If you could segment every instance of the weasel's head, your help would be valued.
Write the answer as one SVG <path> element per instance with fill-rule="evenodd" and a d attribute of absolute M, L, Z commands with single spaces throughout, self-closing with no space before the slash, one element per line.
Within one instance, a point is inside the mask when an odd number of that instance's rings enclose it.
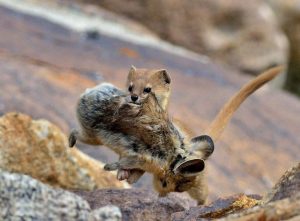
<path fill-rule="evenodd" d="M 147 100 L 150 94 L 154 95 L 161 107 L 165 110 L 168 104 L 169 97 L 170 93 L 170 87 L 171 79 L 167 71 L 163 69 L 159 70 L 137 69 L 132 66 L 129 72 L 127 80 L 127 85 L 126 83 L 128 94 L 127 101 L 131 103 L 140 104 Z"/>
<path fill-rule="evenodd" d="M 154 187 L 160 196 L 164 196 L 171 192 L 182 192 L 187 191 L 195 187 L 197 188 L 198 182 L 196 182 L 198 176 L 202 175 L 205 168 L 205 160 L 213 153 L 214 149 L 214 144 L 211 138 L 206 135 L 201 135 L 203 136 L 196 137 L 191 140 L 190 143 L 192 147 L 200 147 L 198 148 L 193 148 L 195 152 L 191 153 L 187 156 L 183 156 L 179 154 L 170 162 L 169 166 L 169 170 L 165 173 L 159 174 L 154 176 L 153 183 Z M 203 158 L 199 158 L 200 155 Z M 200 153 L 196 152 L 199 151 Z"/>

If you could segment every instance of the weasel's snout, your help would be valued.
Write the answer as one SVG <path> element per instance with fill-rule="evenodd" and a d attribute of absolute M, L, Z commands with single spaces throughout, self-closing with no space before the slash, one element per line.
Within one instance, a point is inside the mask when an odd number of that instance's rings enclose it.
<path fill-rule="evenodd" d="M 131 96 L 131 100 L 134 102 L 138 100 L 138 96 L 134 94 L 132 95 Z"/>

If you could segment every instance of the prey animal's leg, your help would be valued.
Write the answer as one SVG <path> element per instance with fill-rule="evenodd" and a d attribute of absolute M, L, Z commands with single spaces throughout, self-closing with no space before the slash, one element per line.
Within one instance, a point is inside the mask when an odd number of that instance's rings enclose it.
<path fill-rule="evenodd" d="M 120 163 L 119 162 L 115 162 L 113 163 L 105 164 L 104 169 L 104 170 L 109 171 L 114 171 L 120 169 Z"/>
<path fill-rule="evenodd" d="M 122 180 L 127 180 L 130 175 L 130 170 L 123 169 L 119 169 L 117 172 L 117 179 L 121 181 Z"/>
<path fill-rule="evenodd" d="M 130 184 L 132 184 L 138 181 L 140 178 L 145 172 L 145 171 L 138 169 L 121 169 L 119 168 L 117 172 L 117 179 L 120 180 L 128 180 L 126 181 Z M 111 165 L 109 166 L 105 165 L 108 166 L 104 168 L 107 170 L 112 169 L 115 167 Z"/>
<path fill-rule="evenodd" d="M 87 135 L 76 129 L 72 129 L 70 133 L 68 141 L 69 141 L 69 147 L 73 147 L 76 143 L 77 140 L 81 141 L 83 143 L 91 145 L 101 145 L 102 143 L 100 139 L 96 136 L 92 137 Z"/>
<path fill-rule="evenodd" d="M 145 173 L 145 171 L 138 169 L 119 169 L 117 172 L 117 179 L 120 180 L 125 180 L 130 184 L 132 184 L 138 181 L 141 176 Z"/>
<path fill-rule="evenodd" d="M 121 159 L 117 162 L 112 163 L 108 164 L 107 163 L 104 167 L 105 170 L 111 171 L 119 169 L 143 169 L 144 163 L 145 165 L 145 160 L 141 159 L 136 155 L 132 156 L 128 156 L 120 158 Z"/>
<path fill-rule="evenodd" d="M 104 169 L 109 171 L 118 170 L 117 174 L 117 178 L 120 180 L 126 180 L 131 184 L 137 182 L 140 177 L 144 174 L 144 171 L 142 169 L 138 169 L 144 164 L 143 160 L 138 159 L 138 157 L 134 156 L 130 156 L 132 157 L 126 157 L 122 158 L 117 162 L 112 163 L 104 165 Z"/>
<path fill-rule="evenodd" d="M 120 167 L 120 163 L 118 162 L 114 162 L 116 163 L 107 164 L 104 166 L 104 170 L 111 171 L 118 170 L 117 173 L 117 179 L 120 180 L 125 180 L 129 178 L 130 176 L 131 170 L 129 169 L 123 169 Z"/>

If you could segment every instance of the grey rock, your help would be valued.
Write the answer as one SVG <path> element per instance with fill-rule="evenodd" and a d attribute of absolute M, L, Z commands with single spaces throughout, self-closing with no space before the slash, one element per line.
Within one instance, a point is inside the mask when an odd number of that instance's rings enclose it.
<path fill-rule="evenodd" d="M 192 206 L 196 206 L 195 201 L 193 201 L 183 194 L 176 194 L 174 193 L 170 194 L 166 197 L 158 198 L 157 193 L 144 189 L 97 189 L 99 190 L 87 191 L 79 190 L 74 192 L 80 196 L 88 202 L 92 209 L 97 210 L 108 204 L 112 204 L 117 206 L 121 209 L 122 213 L 122 220 L 127 221 L 142 221 L 146 220 L 148 221 L 152 220 L 154 221 L 161 220 L 166 221 L 171 220 L 171 216 L 173 213 L 183 211 L 187 209 Z"/>
<path fill-rule="evenodd" d="M 121 215 L 121 211 L 117 206 L 109 205 L 108 205 L 95 210 L 91 213 L 89 221 L 98 221 L 96 220 L 103 221 L 121 221 L 122 216 Z"/>
<path fill-rule="evenodd" d="M 300 162 L 296 164 L 296 165 L 285 172 L 273 188 L 265 195 L 263 199 L 263 203 L 266 203 L 292 197 L 296 195 L 298 193 L 300 193 Z"/>
<path fill-rule="evenodd" d="M 43 220 L 86 221 L 84 220 L 96 221 L 121 220 L 121 215 L 120 210 L 116 207 L 111 206 L 98 209 L 99 210 L 92 211 L 88 203 L 80 197 L 70 192 L 60 189 L 53 188 L 38 181 L 26 175 L 10 173 L 0 170 L 0 220 Z"/>

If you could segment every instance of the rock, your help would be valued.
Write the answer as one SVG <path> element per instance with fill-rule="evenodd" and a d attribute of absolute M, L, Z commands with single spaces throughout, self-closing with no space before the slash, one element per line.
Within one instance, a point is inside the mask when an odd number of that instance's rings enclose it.
<path fill-rule="evenodd" d="M 260 200 L 262 198 L 255 196 L 247 196 L 243 194 L 232 196 L 225 198 L 219 199 L 207 206 L 193 207 L 185 211 L 172 214 L 172 220 L 174 221 L 181 220 L 186 221 L 204 219 L 209 219 L 224 218 L 222 220 L 279 220 L 292 218 L 296 220 L 300 217 L 300 163 L 298 163 L 293 167 L 286 171 L 269 193 L 268 193 Z"/>
<path fill-rule="evenodd" d="M 98 220 L 103 221 L 121 221 L 122 215 L 120 210 L 118 207 L 110 205 L 106 206 L 105 206 L 98 209 L 93 210 L 91 214 L 90 215 L 89 221 L 94 221 Z"/>
<path fill-rule="evenodd" d="M 240 213 L 230 215 L 224 218 L 218 220 L 227 221 L 227 220 L 234 221 L 245 221 L 249 220 L 253 221 L 270 220 L 289 220 L 293 221 L 300 220 L 300 194 L 298 193 L 292 197 L 284 199 L 269 203 L 265 205 L 256 206 L 256 207 L 246 210 Z"/>
<path fill-rule="evenodd" d="M 181 195 L 177 194 L 170 194 L 169 196 L 162 198 L 158 198 L 157 194 L 152 192 L 153 191 L 138 189 L 128 189 L 124 190 L 105 190 L 83 191 L 75 191 L 76 195 L 77 194 L 87 201 L 94 210 L 100 207 L 102 207 L 108 204 L 112 204 L 117 206 L 121 209 L 123 218 L 124 221 L 137 220 L 135 221 L 150 220 L 169 220 L 172 213 L 180 211 L 187 209 L 191 206 L 195 206 L 195 202 Z"/>
<path fill-rule="evenodd" d="M 125 8 L 123 2 L 116 0 L 108 0 L 100 1 L 90 0 L 90 2 L 100 5 L 107 9 L 126 16 L 142 23 L 155 32 L 162 38 L 195 51 L 203 54 L 239 69 L 240 71 L 253 74 L 256 74 L 267 68 L 276 64 L 287 64 L 288 52 L 288 41 L 285 35 L 280 29 L 274 13 L 268 5 L 260 0 L 249 1 L 247 4 L 238 0 L 213 0 L 191 1 L 172 0 L 164 1 L 157 0 L 146 2 L 139 0 L 130 1 Z"/>
<path fill-rule="evenodd" d="M 270 192 L 265 195 L 262 202 L 266 203 L 279 200 L 286 198 L 290 198 L 294 196 L 298 193 L 300 192 L 300 162 L 293 167 L 287 171 L 285 173 L 280 179 Z"/>
<path fill-rule="evenodd" d="M 24 173 L 45 183 L 67 189 L 78 189 L 91 190 L 97 188 L 103 188 L 107 187 L 116 188 L 121 188 L 126 186 L 115 178 L 115 174 L 110 173 L 103 170 L 103 164 L 89 157 L 76 149 L 70 149 L 67 144 L 66 136 L 56 126 L 45 120 L 33 120 L 27 115 L 16 113 L 8 113 L 0 118 L 0 168 L 10 172 Z"/>
<path fill-rule="evenodd" d="M 290 48 L 288 73 L 287 77 L 286 88 L 296 94 L 300 95 L 300 53 L 300 9 L 299 4 L 300 6 L 300 0 L 293 0 L 289 1 L 283 0 L 269 0 L 265 2 L 270 4 L 274 10 L 283 30 L 287 36 L 289 40 L 291 46 Z"/>
<path fill-rule="evenodd" d="M 183 212 L 179 212 L 172 214 L 172 216 L 171 220 L 174 221 L 182 221 L 197 220 L 202 218 L 205 219 L 214 219 L 226 216 L 228 214 L 229 214 L 245 209 L 251 208 L 256 205 L 260 202 L 256 199 L 251 197 L 252 196 L 247 196 L 244 194 L 238 194 L 236 195 L 219 199 L 207 206 L 201 206 L 190 208 L 190 209 Z"/>
<path fill-rule="evenodd" d="M 14 173 L 10 173 L 0 170 L 0 220 L 44 220 L 85 221 L 121 221 L 121 214 L 117 207 L 110 206 L 91 211 L 88 203 L 78 196 L 72 193 L 59 189 L 52 188 L 28 176 Z"/>

